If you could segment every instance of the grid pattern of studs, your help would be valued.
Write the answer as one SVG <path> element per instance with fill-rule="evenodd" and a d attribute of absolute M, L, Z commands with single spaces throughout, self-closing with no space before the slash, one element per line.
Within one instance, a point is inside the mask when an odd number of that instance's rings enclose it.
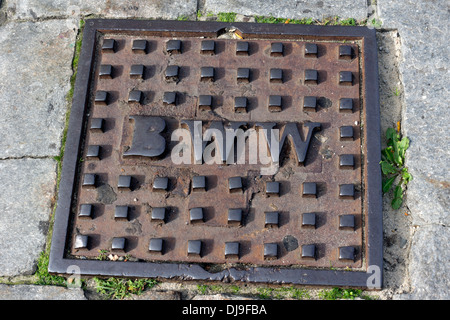
<path fill-rule="evenodd" d="M 94 96 L 87 128 L 85 155 L 90 146 L 98 146 L 102 152 L 101 158 L 86 157 L 80 168 L 88 184 L 79 186 L 76 213 L 80 212 L 82 204 L 90 204 L 94 209 L 90 219 L 74 216 L 75 235 L 88 236 L 82 240 L 90 245 L 73 247 L 72 254 L 95 258 L 100 250 L 110 250 L 114 239 L 120 239 L 124 253 L 143 260 L 212 263 L 249 263 L 259 265 L 301 265 L 323 267 L 362 267 L 361 176 L 359 74 L 359 49 L 356 43 L 345 44 L 352 49 L 350 59 L 343 58 L 341 44 L 333 42 L 276 41 L 266 40 L 241 40 L 180 38 L 174 42 L 162 37 L 135 38 L 131 36 L 109 35 L 103 41 L 113 38 L 98 55 L 99 62 L 93 82 Z M 133 133 L 132 115 L 160 116 L 166 121 L 166 133 L 179 127 L 181 120 L 202 120 L 207 128 L 209 121 L 224 119 L 230 121 L 287 123 L 320 122 L 323 129 L 313 137 L 304 167 L 298 166 L 287 151 L 283 149 L 281 166 L 275 175 L 261 175 L 260 169 L 268 166 L 248 164 L 228 166 L 208 165 L 173 165 L 169 154 L 160 159 L 123 157 L 123 153 L 130 145 Z M 206 185 L 204 192 L 193 192 L 193 176 L 204 176 Z M 354 155 L 353 168 L 343 170 L 338 162 L 341 155 Z M 270 181 L 278 181 L 278 197 L 266 197 L 267 185 Z M 352 215 L 354 228 L 341 227 L 343 215 Z M 296 249 L 287 248 L 283 241 L 287 235 L 298 242 Z M 352 110 L 340 108 L 341 99 L 352 99 Z M 353 196 L 340 194 L 343 185 L 352 185 Z M 352 127 L 352 139 L 342 136 L 342 127 Z M 241 186 L 231 188 L 229 178 L 240 178 Z M 236 98 L 245 98 L 245 108 L 236 105 Z M 315 189 L 312 194 L 304 189 L 305 184 Z M 121 188 L 123 177 L 127 177 L 126 186 Z"/>

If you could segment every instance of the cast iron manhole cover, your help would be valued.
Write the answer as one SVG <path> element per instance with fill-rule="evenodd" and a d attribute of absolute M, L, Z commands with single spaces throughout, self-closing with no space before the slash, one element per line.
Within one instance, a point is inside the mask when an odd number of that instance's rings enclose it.
<path fill-rule="evenodd" d="M 75 266 L 85 275 L 175 278 L 379 287 L 381 283 L 382 242 L 379 156 L 380 148 L 377 67 L 375 32 L 364 27 L 332 27 L 289 25 L 267 25 L 239 23 L 107 20 L 88 20 L 85 28 L 67 140 L 51 252 L 49 272 L 67 274 Z"/>

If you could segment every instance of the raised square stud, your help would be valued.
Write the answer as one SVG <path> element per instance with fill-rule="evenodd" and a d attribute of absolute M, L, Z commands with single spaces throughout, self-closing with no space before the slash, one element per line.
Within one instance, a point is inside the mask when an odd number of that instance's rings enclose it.
<path fill-rule="evenodd" d="M 315 229 L 316 227 L 316 214 L 314 213 L 303 213 L 302 216 L 302 227 L 304 228 L 308 228 Z"/>
<path fill-rule="evenodd" d="M 74 249 L 87 249 L 88 247 L 88 243 L 89 237 L 86 235 L 77 235 L 75 238 L 74 245 Z"/>
<path fill-rule="evenodd" d="M 133 90 L 129 92 L 128 102 L 131 103 L 141 103 L 141 102 L 143 99 L 143 95 L 142 91 L 137 90 Z"/>
<path fill-rule="evenodd" d="M 228 225 L 233 226 L 240 226 L 242 221 L 242 209 L 228 209 Z"/>
<path fill-rule="evenodd" d="M 340 169 L 353 169 L 355 164 L 354 157 L 354 155 L 350 154 L 339 155 L 339 165 Z"/>
<path fill-rule="evenodd" d="M 354 139 L 354 135 L 353 128 L 352 126 L 344 126 L 340 127 L 340 140 L 344 141 L 348 140 L 352 140 Z"/>
<path fill-rule="evenodd" d="M 271 228 L 278 227 L 279 225 L 279 212 L 273 211 L 275 212 L 265 212 L 265 228 Z"/>
<path fill-rule="evenodd" d="M 302 186 L 302 196 L 305 197 L 312 198 L 316 198 L 317 194 L 317 186 L 315 182 L 304 182 Z"/>
<path fill-rule="evenodd" d="M 210 95 L 200 95 L 199 98 L 199 110 L 211 110 L 212 106 L 212 96 Z"/>
<path fill-rule="evenodd" d="M 127 206 L 116 206 L 115 208 L 114 219 L 117 220 L 128 220 L 129 211 L 129 207 Z"/>
<path fill-rule="evenodd" d="M 152 238 L 151 240 L 150 238 L 149 249 L 149 253 L 156 254 L 163 254 L 163 243 L 164 243 L 163 239 L 159 238 Z"/>
<path fill-rule="evenodd" d="M 270 82 L 275 83 L 282 83 L 283 81 L 283 73 L 282 69 L 270 69 Z"/>
<path fill-rule="evenodd" d="M 339 229 L 344 230 L 354 230 L 355 228 L 355 216 L 351 214 L 347 214 L 345 215 L 340 215 L 339 218 Z"/>
<path fill-rule="evenodd" d="M 201 70 L 201 81 L 204 82 L 213 82 L 214 80 L 214 73 L 215 75 L 214 68 L 212 67 L 202 67 Z"/>
<path fill-rule="evenodd" d="M 266 196 L 271 197 L 278 197 L 280 193 L 280 183 L 276 181 L 270 181 L 266 182 Z"/>
<path fill-rule="evenodd" d="M 240 177 L 232 177 L 228 179 L 229 188 L 229 192 L 232 193 L 239 193 L 243 191 L 242 178 Z"/>
<path fill-rule="evenodd" d="M 192 188 L 193 192 L 207 191 L 206 190 L 206 177 L 204 176 L 193 176 L 192 181 Z"/>
<path fill-rule="evenodd" d="M 145 69 L 144 65 L 132 65 L 130 68 L 130 78 L 137 79 L 142 79 L 144 75 L 144 71 Z"/>
<path fill-rule="evenodd" d="M 317 98 L 314 96 L 305 96 L 304 99 L 303 107 L 304 111 L 316 111 L 317 102 Z"/>
<path fill-rule="evenodd" d="M 193 208 L 189 210 L 190 223 L 192 224 L 204 222 L 204 219 L 203 208 L 197 207 L 198 208 Z"/>
<path fill-rule="evenodd" d="M 102 52 L 105 53 L 115 53 L 116 47 L 116 41 L 113 39 L 104 39 L 103 41 L 102 48 Z"/>
<path fill-rule="evenodd" d="M 354 199 L 355 195 L 355 188 L 353 184 L 341 184 L 343 185 L 339 185 L 339 196 L 340 198 L 349 199 Z"/>
<path fill-rule="evenodd" d="M 165 221 L 166 213 L 166 208 L 164 207 L 154 207 L 153 209 L 152 207 L 151 220 L 153 222 L 163 222 Z"/>
<path fill-rule="evenodd" d="M 339 84 L 342 85 L 351 86 L 353 83 L 353 76 L 351 71 L 343 71 L 339 72 Z"/>
<path fill-rule="evenodd" d="M 100 118 L 93 118 L 92 120 L 91 118 L 90 131 L 95 132 L 99 132 L 103 133 L 104 131 L 104 125 L 105 123 L 104 119 Z"/>
<path fill-rule="evenodd" d="M 168 40 L 166 43 L 166 51 L 170 54 L 180 54 L 181 52 L 181 48 L 182 44 L 181 40 Z"/>
<path fill-rule="evenodd" d="M 176 105 L 177 99 L 177 93 L 175 92 L 165 92 L 163 96 L 163 104 L 169 106 L 169 105 L 174 106 Z"/>
<path fill-rule="evenodd" d="M 169 181 L 168 177 L 157 177 L 154 179 L 152 191 L 159 191 L 163 192 L 167 190 Z"/>
<path fill-rule="evenodd" d="M 341 98 L 339 101 L 339 111 L 341 112 L 345 112 L 349 113 L 353 112 L 353 99 L 349 98 Z"/>
<path fill-rule="evenodd" d="M 93 215 L 94 208 L 92 204 L 82 204 L 81 203 L 80 208 L 78 215 L 79 218 L 86 218 L 90 219 L 94 216 Z"/>
<path fill-rule="evenodd" d="M 206 54 L 213 55 L 215 52 L 215 41 L 213 40 L 203 40 L 201 44 L 201 52 L 202 54 Z"/>
<path fill-rule="evenodd" d="M 250 69 L 248 68 L 238 68 L 237 71 L 237 82 L 240 83 L 249 83 L 250 81 Z"/>
<path fill-rule="evenodd" d="M 354 261 L 355 259 L 355 248 L 352 246 L 346 246 L 342 247 L 339 247 L 339 260 L 345 260 Z"/>
<path fill-rule="evenodd" d="M 280 112 L 282 109 L 282 97 L 278 95 L 272 95 L 270 96 L 269 97 L 269 104 L 268 108 L 270 112 Z"/>
<path fill-rule="evenodd" d="M 351 60 L 352 58 L 352 47 L 347 45 L 343 45 L 339 46 L 339 59 L 344 60 Z"/>
<path fill-rule="evenodd" d="M 264 259 L 266 260 L 270 260 L 277 259 L 278 257 L 278 245 L 275 243 L 265 243 L 264 246 Z"/>
<path fill-rule="evenodd" d="M 97 177 L 95 174 L 84 174 L 82 186 L 85 188 L 94 188 L 96 187 L 96 183 Z"/>
<path fill-rule="evenodd" d="M 245 97 L 236 97 L 235 100 L 235 104 L 234 109 L 236 113 L 243 113 L 247 112 L 248 99 Z"/>
<path fill-rule="evenodd" d="M 276 42 L 278 43 L 272 43 L 271 46 L 270 55 L 274 57 L 282 57 L 284 54 L 284 46 L 282 43 Z"/>
<path fill-rule="evenodd" d="M 318 53 L 318 49 L 317 44 L 313 43 L 306 43 L 305 46 L 305 51 L 304 53 L 305 57 L 317 57 Z"/>
<path fill-rule="evenodd" d="M 112 239 L 111 250 L 114 251 L 119 251 L 123 252 L 125 251 L 126 239 L 127 238 L 121 237 L 115 237 Z"/>
<path fill-rule="evenodd" d="M 167 67 L 165 73 L 165 80 L 168 82 L 177 82 L 179 79 L 179 70 L 180 70 L 179 66 L 173 65 Z"/>
<path fill-rule="evenodd" d="M 144 54 L 146 54 L 147 53 L 148 45 L 146 40 L 133 40 L 132 47 L 132 49 L 133 53 Z"/>
<path fill-rule="evenodd" d="M 188 256 L 195 257 L 201 257 L 201 254 L 202 244 L 201 240 L 190 240 L 188 241 L 188 245 L 187 252 Z"/>
<path fill-rule="evenodd" d="M 249 43 L 247 42 L 241 41 L 236 43 L 236 55 L 248 56 L 249 54 Z"/>
<path fill-rule="evenodd" d="M 307 245 L 303 245 L 301 248 L 301 255 L 302 259 L 316 259 L 316 246 L 313 244 L 309 244 Z"/>
<path fill-rule="evenodd" d="M 304 83 L 307 84 L 318 84 L 318 74 L 317 70 L 310 69 L 306 69 L 308 70 L 305 70 L 304 79 Z"/>
<path fill-rule="evenodd" d="M 102 79 L 112 79 L 113 77 L 113 67 L 110 65 L 101 65 L 99 71 L 99 77 Z"/>
<path fill-rule="evenodd" d="M 89 145 L 87 149 L 86 156 L 87 159 L 90 160 L 99 160 L 101 159 L 100 155 L 101 151 L 101 147 L 97 145 Z"/>
<path fill-rule="evenodd" d="M 239 259 L 239 252 L 240 246 L 239 242 L 226 242 L 225 245 L 225 258 L 228 259 Z"/>
<path fill-rule="evenodd" d="M 120 175 L 118 181 L 118 188 L 122 189 L 126 189 L 130 190 L 131 189 L 131 185 L 132 177 L 128 175 Z"/>
<path fill-rule="evenodd" d="M 108 92 L 106 91 L 97 91 L 94 100 L 94 104 L 97 105 L 107 105 L 108 103 Z"/>

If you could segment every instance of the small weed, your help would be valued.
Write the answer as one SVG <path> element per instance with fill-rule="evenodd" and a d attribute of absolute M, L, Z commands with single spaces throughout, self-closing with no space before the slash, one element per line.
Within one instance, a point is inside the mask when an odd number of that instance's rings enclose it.
<path fill-rule="evenodd" d="M 198 290 L 200 294 L 204 295 L 208 292 L 209 288 L 209 286 L 207 285 L 197 285 L 197 290 Z"/>
<path fill-rule="evenodd" d="M 399 130 L 399 122 L 397 130 L 389 127 L 386 132 L 387 147 L 381 151 L 382 160 L 380 163 L 383 176 L 382 189 L 383 193 L 387 193 L 392 187 L 399 176 L 400 178 L 394 190 L 394 197 L 391 203 L 392 208 L 396 210 L 400 208 L 403 202 L 403 190 L 402 185 L 407 185 L 407 183 L 413 179 L 412 175 L 408 172 L 408 168 L 404 166 L 405 160 L 405 153 L 409 146 L 409 139 L 406 137 L 401 137 Z"/>
<path fill-rule="evenodd" d="M 231 288 L 230 288 L 233 294 L 238 294 L 240 291 L 241 290 L 239 286 L 233 285 L 232 284 Z"/>
<path fill-rule="evenodd" d="M 362 291 L 358 289 L 350 289 L 334 288 L 330 290 L 321 290 L 318 294 L 319 298 L 326 300 L 348 299 L 352 300 L 358 297 L 363 297 L 362 295 Z"/>
<path fill-rule="evenodd" d="M 400 93 L 401 93 L 399 88 L 395 88 L 393 92 L 394 95 L 398 97 L 399 95 L 400 97 Z"/>
<path fill-rule="evenodd" d="M 309 293 L 306 289 L 302 289 L 292 288 L 291 290 L 291 294 L 292 298 L 293 298 L 301 300 L 306 299 L 310 299 L 311 297 Z"/>
<path fill-rule="evenodd" d="M 99 254 L 96 258 L 96 259 L 101 261 L 106 260 L 107 260 L 107 258 L 108 250 L 101 249 L 103 250 L 99 250 Z"/>
<path fill-rule="evenodd" d="M 347 19 L 341 20 L 339 24 L 345 26 L 356 26 L 356 24 L 357 24 L 355 19 L 354 18 L 351 18 Z"/>
<path fill-rule="evenodd" d="M 189 19 L 189 17 L 184 15 L 182 15 L 178 17 L 177 20 L 180 21 L 188 21 Z"/>
<path fill-rule="evenodd" d="M 123 299 L 133 294 L 140 295 L 145 289 L 149 289 L 155 286 L 158 282 L 153 279 L 142 279 L 130 280 L 115 278 L 110 278 L 106 280 L 97 278 L 93 278 L 96 284 L 96 291 L 101 294 L 111 299 Z"/>
<path fill-rule="evenodd" d="M 270 299 L 272 297 L 273 289 L 269 288 L 258 288 L 257 291 L 259 292 L 258 297 L 262 299 Z"/>
<path fill-rule="evenodd" d="M 34 283 L 37 285 L 50 285 L 63 286 L 67 286 L 67 283 L 65 278 L 63 277 L 51 275 L 48 273 L 49 255 L 47 251 L 43 251 L 45 252 L 42 252 L 38 260 L 37 265 L 37 270 L 35 274 L 37 278 L 36 282 Z"/>
<path fill-rule="evenodd" d="M 218 21 L 225 22 L 235 22 L 236 16 L 237 14 L 233 12 L 219 12 L 218 15 Z"/>
<path fill-rule="evenodd" d="M 376 19 L 377 18 L 373 18 L 368 24 L 369 24 L 375 28 L 380 28 L 382 26 L 382 22 L 381 21 Z"/>
<path fill-rule="evenodd" d="M 201 10 L 198 10 L 196 14 L 197 16 L 197 18 L 201 18 L 202 16 L 202 14 Z"/>

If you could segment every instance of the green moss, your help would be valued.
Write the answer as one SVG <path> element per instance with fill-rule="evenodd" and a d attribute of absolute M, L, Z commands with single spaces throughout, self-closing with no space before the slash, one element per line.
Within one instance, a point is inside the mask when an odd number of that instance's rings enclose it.
<path fill-rule="evenodd" d="M 278 24 L 282 23 L 287 24 L 296 24 L 313 25 L 311 24 L 320 25 L 336 25 L 349 26 L 366 25 L 367 20 L 358 21 L 353 18 L 344 19 L 342 20 L 337 16 L 325 18 L 321 21 L 311 18 L 293 19 L 282 18 L 278 18 L 271 16 L 254 16 L 257 23 L 267 23 Z"/>
<path fill-rule="evenodd" d="M 348 299 L 354 300 L 355 298 L 370 299 L 371 299 L 369 296 L 363 295 L 362 290 L 358 289 L 342 288 L 332 288 L 334 289 L 326 290 L 321 290 L 318 294 L 319 298 L 326 300 Z"/>
<path fill-rule="evenodd" d="M 112 299 L 123 299 L 133 294 L 140 295 L 144 290 L 153 288 L 158 282 L 154 279 L 138 279 L 132 280 L 128 279 L 112 278 L 106 279 L 94 278 L 96 285 L 96 291 L 101 294 L 107 298 Z"/>
<path fill-rule="evenodd" d="M 237 14 L 233 12 L 219 12 L 218 15 L 218 21 L 225 22 L 235 22 L 236 16 Z"/>
<path fill-rule="evenodd" d="M 64 277 L 56 276 L 48 274 L 49 254 L 47 249 L 46 251 L 42 252 L 38 260 L 37 266 L 37 270 L 35 274 L 37 278 L 35 284 L 40 285 L 50 285 L 64 286 L 68 285 Z"/>

